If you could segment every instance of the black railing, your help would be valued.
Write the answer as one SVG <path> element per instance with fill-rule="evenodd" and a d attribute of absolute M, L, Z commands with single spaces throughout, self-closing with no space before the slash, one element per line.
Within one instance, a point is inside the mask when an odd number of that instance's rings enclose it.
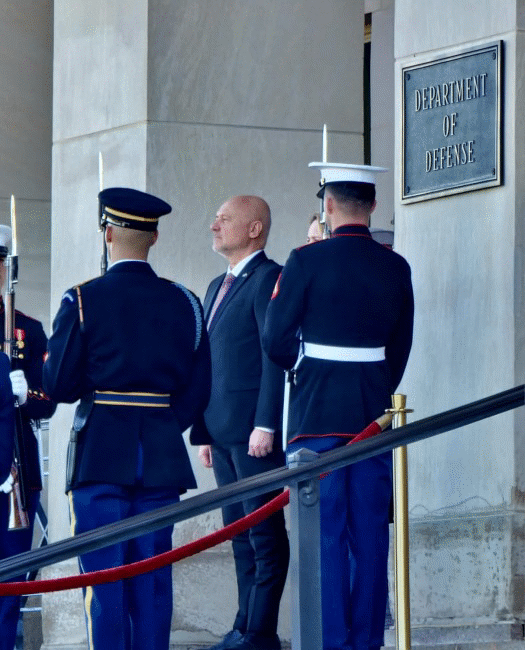
<path fill-rule="evenodd" d="M 445 432 L 450 431 L 521 406 L 525 403 L 525 385 L 517 387 L 457 408 L 420 420 L 397 429 L 388 431 L 363 441 L 320 454 L 318 458 L 307 465 L 291 469 L 283 468 L 264 473 L 184 500 L 179 503 L 132 517 L 4 560 L 0 562 L 0 582 L 4 580 L 119 542 L 162 528 L 224 506 L 295 483 L 302 481 L 410 443 L 420 441 Z"/>

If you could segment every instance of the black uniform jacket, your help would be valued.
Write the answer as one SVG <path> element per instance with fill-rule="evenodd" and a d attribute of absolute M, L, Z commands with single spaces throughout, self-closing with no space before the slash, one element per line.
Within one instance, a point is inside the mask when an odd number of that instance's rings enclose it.
<path fill-rule="evenodd" d="M 335 361 L 304 357 L 297 368 L 296 384 L 292 389 L 289 439 L 299 435 L 314 435 L 334 433 L 357 433 L 391 406 L 390 397 L 400 382 L 409 356 L 412 340 L 414 306 L 410 267 L 400 255 L 374 241 L 365 226 L 349 225 L 336 229 L 331 238 L 292 251 L 274 291 L 267 313 L 263 343 L 269 357 L 284 368 L 294 367 L 302 341 L 330 346 L 372 348 L 385 347 L 386 361 L 366 362 Z"/>
<path fill-rule="evenodd" d="M 191 444 L 211 444 L 215 442 L 225 445 L 247 442 L 255 425 L 279 431 L 281 424 L 284 374 L 281 368 L 272 363 L 263 351 L 261 341 L 266 309 L 281 267 L 261 252 L 249 261 L 219 306 L 209 327 L 209 333 L 212 361 L 212 388 L 210 401 L 203 417 L 192 428 L 190 438 Z M 211 281 L 204 302 L 204 312 L 207 320 L 225 275 L 224 274 Z M 275 445 L 279 446 L 280 434 L 275 436 Z"/>
<path fill-rule="evenodd" d="M 170 393 L 171 408 L 94 404 L 86 424 L 80 434 L 72 487 L 87 482 L 99 482 L 130 486 L 136 482 L 139 450 L 143 451 L 143 474 L 141 482 L 146 487 L 176 487 L 182 492 L 196 485 L 182 434 L 204 410 L 209 398 L 211 375 L 208 337 L 203 324 L 202 308 L 197 298 L 184 287 L 158 277 L 147 263 L 136 261 L 123 261 L 112 266 L 105 275 L 80 286 L 83 320 L 81 328 L 77 290 L 70 290 L 65 294 L 53 325 L 53 333 L 49 341 L 49 355 L 44 367 L 44 385 L 51 396 L 59 402 L 72 402 L 95 391 Z"/>
<path fill-rule="evenodd" d="M 26 473 L 30 489 L 38 490 L 42 488 L 38 450 L 38 444 L 31 425 L 31 421 L 50 418 L 56 409 L 56 404 L 44 391 L 42 387 L 42 370 L 47 347 L 47 339 L 41 322 L 15 309 L 14 333 L 16 353 L 12 361 L 12 369 L 23 369 L 28 385 L 28 398 L 25 404 L 20 407 L 20 413 L 22 425 L 22 443 L 24 448 L 21 454 L 26 465 Z M 4 341 L 5 305 L 0 297 L 0 328 L 2 346 Z"/>
<path fill-rule="evenodd" d="M 9 377 L 10 365 L 8 357 L 2 352 L 0 352 L 0 484 L 6 480 L 10 472 L 14 455 L 14 400 Z"/>

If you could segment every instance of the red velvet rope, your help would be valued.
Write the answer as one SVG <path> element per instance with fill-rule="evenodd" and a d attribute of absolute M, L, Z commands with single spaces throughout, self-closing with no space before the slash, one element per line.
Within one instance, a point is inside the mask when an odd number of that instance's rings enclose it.
<path fill-rule="evenodd" d="M 204 537 L 178 548 L 150 558 L 126 565 L 58 579 L 23 582 L 0 583 L 0 596 L 20 594 L 26 594 L 45 593 L 53 591 L 60 591 L 121 580 L 152 571 L 191 556 L 225 541 L 259 523 L 278 510 L 286 506 L 289 501 L 289 490 L 279 495 L 257 510 L 229 525 Z"/>
<path fill-rule="evenodd" d="M 257 510 L 229 525 L 204 537 L 178 548 L 150 558 L 126 565 L 58 579 L 23 582 L 14 582 L 0 583 L 0 596 L 43 593 L 66 590 L 111 582 L 133 577 L 163 567 L 201 552 L 230 539 L 236 535 L 259 523 L 290 503 L 288 489 Z M 379 424 L 374 421 L 347 443 L 349 445 L 377 434 L 382 430 Z"/>

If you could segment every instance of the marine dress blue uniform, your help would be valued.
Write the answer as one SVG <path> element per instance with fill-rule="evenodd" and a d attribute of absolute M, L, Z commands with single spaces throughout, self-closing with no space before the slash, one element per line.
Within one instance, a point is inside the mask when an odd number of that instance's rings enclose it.
<path fill-rule="evenodd" d="M 66 292 L 54 322 L 44 374 L 44 386 L 56 401 L 72 403 L 81 398 L 76 417 L 85 421 L 79 432 L 69 492 L 73 533 L 78 533 L 178 501 L 179 495 L 196 484 L 182 434 L 204 410 L 209 398 L 211 375 L 209 346 L 200 301 L 183 286 L 158 277 L 147 262 L 126 259 L 111 265 L 106 274 Z M 169 566 L 135 578 L 85 589 L 85 605 L 90 650 L 168 650 L 172 610 L 171 570 Z M 79 561 L 83 572 L 130 563 L 171 549 L 171 527 L 82 556 Z M 112 205 L 116 212 L 138 212 L 132 205 L 123 207 L 115 200 Z M 135 205 L 146 199 L 139 193 Z"/>
<path fill-rule="evenodd" d="M 304 446 L 320 453 L 344 444 L 349 440 L 339 434 L 356 434 L 391 406 L 391 397 L 402 377 L 411 347 L 413 318 L 413 297 L 409 265 L 401 256 L 373 241 L 367 226 L 347 225 L 335 230 L 331 238 L 292 251 L 279 279 L 267 312 L 263 344 L 270 358 L 284 368 L 292 368 L 301 354 L 291 395 L 288 452 Z M 387 593 L 388 510 L 391 493 L 391 454 L 387 453 L 333 472 L 321 481 L 321 536 L 323 649 L 363 650 L 382 646 Z M 352 572 L 348 549 L 355 563 Z"/>

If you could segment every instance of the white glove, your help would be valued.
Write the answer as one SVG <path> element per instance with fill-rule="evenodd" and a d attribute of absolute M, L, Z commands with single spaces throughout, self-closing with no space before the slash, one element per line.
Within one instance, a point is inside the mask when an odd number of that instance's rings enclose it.
<path fill-rule="evenodd" d="M 13 487 L 14 479 L 12 473 L 10 473 L 7 479 L 0 486 L 0 491 L 6 493 L 6 494 L 11 492 Z"/>
<path fill-rule="evenodd" d="M 21 406 L 26 403 L 27 399 L 28 391 L 28 384 L 24 374 L 23 370 L 15 370 L 10 372 L 9 376 L 11 381 L 13 394 L 18 398 L 19 405 Z"/>

